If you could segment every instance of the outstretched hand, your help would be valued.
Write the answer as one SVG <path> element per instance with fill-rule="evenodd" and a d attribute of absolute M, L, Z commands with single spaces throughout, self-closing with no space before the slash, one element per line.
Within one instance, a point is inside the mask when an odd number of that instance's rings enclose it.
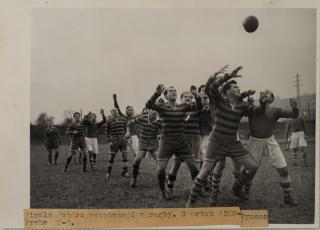
<path fill-rule="evenodd" d="M 233 78 L 242 77 L 242 75 L 238 75 L 238 72 L 244 67 L 240 66 L 238 67 L 232 71 L 229 75 L 229 77 Z"/>
<path fill-rule="evenodd" d="M 163 84 L 159 84 L 156 89 L 156 93 L 159 95 L 161 95 L 165 89 L 165 88 Z"/>

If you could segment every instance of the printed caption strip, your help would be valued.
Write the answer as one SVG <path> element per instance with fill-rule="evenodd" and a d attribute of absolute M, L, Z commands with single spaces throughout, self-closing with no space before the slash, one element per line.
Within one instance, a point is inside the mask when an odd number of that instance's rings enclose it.
<path fill-rule="evenodd" d="M 113 227 L 122 228 L 155 227 L 181 227 L 200 226 L 223 225 L 237 225 L 243 227 L 268 227 L 268 214 L 267 210 L 241 210 L 237 207 L 225 207 L 219 208 L 187 208 L 131 209 L 24 209 L 24 226 L 26 229 L 73 228 L 109 228 Z"/>

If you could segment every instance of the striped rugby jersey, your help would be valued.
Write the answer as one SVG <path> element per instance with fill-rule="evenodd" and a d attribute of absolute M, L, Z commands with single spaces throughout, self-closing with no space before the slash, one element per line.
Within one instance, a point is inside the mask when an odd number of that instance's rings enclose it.
<path fill-rule="evenodd" d="M 66 131 L 66 135 L 70 135 L 74 137 L 81 136 L 85 136 L 86 128 L 85 126 L 87 126 L 89 122 L 87 119 L 83 119 L 83 121 L 77 122 L 75 121 L 70 124 Z M 77 134 L 73 134 L 73 131 L 78 131 L 78 133 Z"/>
<path fill-rule="evenodd" d="M 147 101 L 146 106 L 147 108 L 152 109 L 158 112 L 161 120 L 162 122 L 162 134 L 168 136 L 179 136 L 184 135 L 184 128 L 185 124 L 186 112 L 192 111 L 196 111 L 201 110 L 202 106 L 201 102 L 200 97 L 196 97 L 196 102 L 198 103 L 194 103 L 186 104 L 187 103 L 180 104 L 176 104 L 176 108 L 172 108 L 168 103 L 162 104 L 164 103 L 155 103 L 155 102 L 160 95 L 156 93 L 154 93 L 154 95 Z"/>
<path fill-rule="evenodd" d="M 128 122 L 127 126 L 130 128 L 130 126 L 138 124 L 140 125 L 140 138 L 145 139 L 156 139 L 158 135 L 161 131 L 161 127 L 162 127 L 160 119 L 153 123 L 150 123 L 148 117 L 148 113 L 144 113 L 136 117 Z M 131 135 L 131 130 L 130 133 Z"/>
<path fill-rule="evenodd" d="M 120 115 L 116 117 L 114 116 L 110 116 L 107 121 L 106 126 L 105 132 L 107 136 L 107 138 L 109 138 L 113 136 L 124 136 L 126 132 L 127 122 L 127 120 L 125 116 L 122 116 Z"/>
<path fill-rule="evenodd" d="M 61 140 L 60 139 L 60 135 L 58 129 L 54 126 L 50 126 L 52 127 L 48 127 L 45 132 L 45 135 L 44 139 L 45 141 L 49 139 Z"/>
<path fill-rule="evenodd" d="M 263 114 L 265 110 L 265 105 L 255 106 L 248 103 L 244 101 L 239 101 L 233 108 L 228 99 L 223 97 L 219 91 L 219 88 L 228 78 L 218 79 L 212 82 L 210 86 L 210 97 L 209 95 L 210 100 L 214 105 L 214 124 L 212 134 L 222 138 L 235 139 L 237 138 L 237 134 L 238 128 L 240 121 L 243 116 L 247 116 L 255 114 Z"/>

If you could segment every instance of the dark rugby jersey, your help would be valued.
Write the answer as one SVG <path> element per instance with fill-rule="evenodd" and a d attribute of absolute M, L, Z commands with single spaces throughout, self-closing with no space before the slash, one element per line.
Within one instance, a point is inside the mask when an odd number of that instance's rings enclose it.
<path fill-rule="evenodd" d="M 222 138 L 235 139 L 237 138 L 237 134 L 238 128 L 240 121 L 243 116 L 249 116 L 253 114 L 263 114 L 265 110 L 265 105 L 255 106 L 243 101 L 239 101 L 239 102 L 235 104 L 233 108 L 230 102 L 219 93 L 219 88 L 228 78 L 221 78 L 214 81 L 210 84 L 210 95 L 209 93 L 210 103 L 214 103 L 214 124 L 212 134 Z"/>
<path fill-rule="evenodd" d="M 199 124 L 200 120 L 200 111 L 190 111 L 192 112 L 187 112 L 186 115 L 184 127 L 184 133 L 187 134 L 200 134 L 200 128 Z"/>
<path fill-rule="evenodd" d="M 131 126 L 139 124 L 140 126 L 140 138 L 143 139 L 156 139 L 161 129 L 161 121 L 159 120 L 153 123 L 150 123 L 148 118 L 148 114 L 146 113 L 147 114 L 142 114 L 129 121 L 128 124 L 129 130 Z M 131 135 L 131 130 L 130 133 Z"/>
<path fill-rule="evenodd" d="M 200 134 L 203 135 L 209 135 L 212 130 L 214 118 L 213 120 L 213 114 L 212 114 L 210 109 L 209 108 L 207 109 L 202 109 L 204 110 L 200 111 L 199 118 L 199 122 Z"/>
<path fill-rule="evenodd" d="M 110 116 L 108 120 L 107 120 L 105 132 L 106 132 L 107 138 L 109 138 L 113 136 L 124 136 L 126 132 L 127 121 L 126 117 L 120 115 L 116 117 L 114 116 Z"/>
<path fill-rule="evenodd" d="M 103 116 L 103 120 L 97 123 L 95 123 L 89 122 L 86 126 L 87 130 L 87 134 L 86 136 L 90 138 L 97 138 L 98 136 L 98 129 L 102 127 L 106 122 L 106 118 L 107 117 Z"/>
<path fill-rule="evenodd" d="M 84 119 L 82 120 L 84 121 L 76 122 L 75 121 L 70 124 L 66 131 L 66 135 L 70 135 L 74 137 L 86 136 L 85 135 L 86 127 L 84 127 L 88 125 L 88 120 Z M 78 131 L 78 133 L 77 134 L 73 134 L 73 131 Z"/>
<path fill-rule="evenodd" d="M 286 136 L 288 136 L 290 132 L 295 132 L 304 131 L 305 135 L 306 133 L 306 128 L 304 120 L 300 117 L 298 117 L 298 118 L 290 120 L 289 121 L 286 132 Z"/>
<path fill-rule="evenodd" d="M 297 108 L 293 109 L 291 110 L 293 111 L 285 110 L 280 108 L 276 108 L 268 107 L 264 113 L 260 115 L 254 114 L 250 115 L 249 118 L 249 123 L 250 135 L 253 137 L 262 139 L 263 138 L 268 138 L 272 136 L 273 134 L 273 130 L 276 123 L 279 118 L 295 118 L 297 117 L 299 113 Z"/>
<path fill-rule="evenodd" d="M 147 108 L 152 109 L 158 112 L 161 120 L 162 122 L 162 134 L 168 136 L 179 136 L 184 135 L 184 129 L 186 114 L 186 112 L 191 111 L 197 111 L 201 109 L 202 107 L 201 101 L 199 97 L 196 97 L 196 99 L 197 103 L 185 104 L 187 103 L 180 104 L 176 104 L 176 108 L 172 108 L 168 103 L 162 104 L 164 103 L 155 103 L 156 99 L 160 96 L 156 93 L 147 101 L 146 106 Z"/>
<path fill-rule="evenodd" d="M 60 141 L 60 135 L 57 128 L 54 126 L 50 126 L 52 127 L 49 127 L 46 129 L 44 138 L 45 142 L 50 139 L 51 140 L 56 140 Z"/>

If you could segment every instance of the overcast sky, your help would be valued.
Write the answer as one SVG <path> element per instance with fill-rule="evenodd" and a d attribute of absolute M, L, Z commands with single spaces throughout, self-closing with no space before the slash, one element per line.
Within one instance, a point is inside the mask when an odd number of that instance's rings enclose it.
<path fill-rule="evenodd" d="M 112 107 L 112 94 L 117 92 L 121 108 L 125 110 L 125 105 L 133 105 L 136 111 L 140 111 L 159 83 L 175 86 L 179 92 L 189 88 L 193 84 L 198 86 L 204 83 L 212 72 L 227 64 L 233 67 L 241 65 L 245 68 L 241 72 L 244 77 L 238 80 L 242 90 L 253 88 L 257 90 L 268 88 L 273 90 L 275 94 L 281 97 L 291 97 L 296 95 L 294 84 L 296 72 L 301 75 L 301 94 L 315 92 L 316 76 L 316 11 L 311 9 L 32 9 L 31 52 L 31 121 L 35 120 L 39 113 L 45 112 L 54 117 L 57 123 L 61 122 L 65 110 L 78 110 L 98 112 L 101 107 L 108 112 Z M 249 15 L 256 15 L 260 23 L 258 30 L 251 34 L 244 32 L 242 25 L 243 19 Z"/>

